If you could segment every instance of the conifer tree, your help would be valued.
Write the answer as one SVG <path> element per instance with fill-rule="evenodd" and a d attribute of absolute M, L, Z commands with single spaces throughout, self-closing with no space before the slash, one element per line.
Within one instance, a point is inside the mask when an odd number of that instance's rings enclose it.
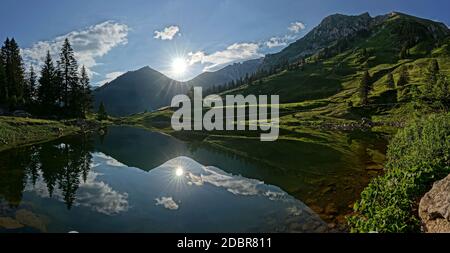
<path fill-rule="evenodd" d="M 68 39 L 66 38 L 62 47 L 60 54 L 60 58 L 58 62 L 58 70 L 60 74 L 61 88 L 61 101 L 68 116 L 79 116 L 81 109 L 81 105 L 78 98 L 80 97 L 81 91 L 79 80 L 78 71 L 78 64 L 75 58 L 74 51 Z"/>
<path fill-rule="evenodd" d="M 400 87 L 405 85 L 408 84 L 409 80 L 409 75 L 408 70 L 406 66 L 402 66 L 400 69 L 400 74 L 399 78 L 397 82 L 397 86 Z"/>
<path fill-rule="evenodd" d="M 106 120 L 108 117 L 103 101 L 102 103 L 101 101 L 98 112 L 97 119 L 101 121 L 104 120 Z"/>
<path fill-rule="evenodd" d="M 80 83 L 82 91 L 82 95 L 80 99 L 82 100 L 82 117 L 86 117 L 86 114 L 92 109 L 92 105 L 93 101 L 92 94 L 90 86 L 90 82 L 85 66 L 82 66 Z"/>
<path fill-rule="evenodd" d="M 368 96 L 371 89 L 371 85 L 370 80 L 371 79 L 370 75 L 368 71 L 365 71 L 362 78 L 360 82 L 359 91 L 361 104 L 363 105 L 367 105 L 368 103 Z"/>
<path fill-rule="evenodd" d="M 362 51 L 362 53 L 361 53 L 364 58 L 367 58 L 368 57 L 368 53 L 366 48 L 363 48 Z"/>
<path fill-rule="evenodd" d="M 59 90 L 58 92 L 59 86 L 57 72 L 54 65 L 49 51 L 47 55 L 43 66 L 41 70 L 39 81 L 39 85 L 37 93 L 37 101 L 41 110 L 41 114 L 45 115 L 49 115 L 57 112 L 57 105 L 59 101 Z"/>
<path fill-rule="evenodd" d="M 5 77 L 7 86 L 8 94 L 8 99 L 7 103 L 13 108 L 14 108 L 23 104 L 23 95 L 25 80 L 24 75 L 23 62 L 20 53 L 20 49 L 14 38 L 12 39 L 7 38 L 3 45 L 1 49 L 1 57 L 4 65 L 5 73 Z"/>
<path fill-rule="evenodd" d="M 6 38 L 6 39 L 0 50 L 0 78 L 3 80 L 0 80 L 0 103 L 5 105 L 9 105 L 10 100 L 9 95 L 9 87 L 8 82 L 6 65 L 10 60 L 10 54 L 9 52 L 10 42 L 9 38 Z"/>
<path fill-rule="evenodd" d="M 391 89 L 395 89 L 395 83 L 394 78 L 392 73 L 390 73 L 387 75 L 387 79 L 386 84 L 387 88 Z"/>
<path fill-rule="evenodd" d="M 37 79 L 36 74 L 34 70 L 33 66 L 30 66 L 30 70 L 29 71 L 28 76 L 24 90 L 24 94 L 25 104 L 29 106 L 32 105 L 36 97 Z"/>
<path fill-rule="evenodd" d="M 409 57 L 409 51 L 406 43 L 405 46 L 404 44 L 400 51 L 399 56 L 400 59 L 405 59 Z"/>
<path fill-rule="evenodd" d="M 436 85 L 439 73 L 439 65 L 436 59 L 433 59 L 427 68 L 426 74 L 425 91 L 425 96 L 431 96 L 435 85 Z"/>
<path fill-rule="evenodd" d="M 410 90 L 412 101 L 417 104 L 420 104 L 421 100 L 421 94 L 420 90 L 417 86 L 416 84 L 411 84 Z"/>
<path fill-rule="evenodd" d="M 4 66 L 2 57 L 1 59 L 0 57 L 0 105 L 4 105 L 7 103 L 8 99 L 8 90 L 6 80 L 6 75 Z"/>
<path fill-rule="evenodd" d="M 187 95 L 191 100 L 191 102 L 194 98 L 194 86 L 190 86 L 188 92 L 187 91 Z M 211 93 L 214 93 L 215 91 L 215 87 L 214 85 L 209 89 L 211 89 Z"/>
<path fill-rule="evenodd" d="M 450 97 L 449 84 L 448 80 L 446 76 L 442 74 L 439 74 L 437 78 L 436 84 L 433 88 L 432 95 L 433 93 L 433 98 L 435 102 L 441 105 L 447 106 L 450 101 Z"/>

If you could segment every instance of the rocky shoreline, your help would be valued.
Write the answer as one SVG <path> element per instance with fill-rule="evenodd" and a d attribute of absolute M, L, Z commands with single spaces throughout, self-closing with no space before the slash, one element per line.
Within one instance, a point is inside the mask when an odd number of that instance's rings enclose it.
<path fill-rule="evenodd" d="M 363 131 L 367 131 L 375 127 L 386 127 L 401 128 L 405 126 L 405 122 L 396 122 L 398 121 L 388 122 L 377 121 L 375 122 L 364 118 L 358 121 L 342 123 L 332 122 L 319 122 L 321 123 L 313 122 L 302 122 L 288 123 L 288 125 L 293 126 L 301 126 L 323 130 L 351 131 L 359 130 Z"/>
<path fill-rule="evenodd" d="M 97 131 L 103 131 L 103 130 L 106 126 L 106 124 L 102 124 L 101 122 L 91 120 L 79 119 L 76 119 L 72 120 L 64 121 L 64 124 L 68 126 L 74 126 L 79 128 L 79 133 L 87 133 Z"/>

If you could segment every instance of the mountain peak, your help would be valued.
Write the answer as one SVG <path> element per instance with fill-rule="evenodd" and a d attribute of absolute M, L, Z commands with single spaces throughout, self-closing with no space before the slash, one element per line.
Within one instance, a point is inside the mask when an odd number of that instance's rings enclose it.
<path fill-rule="evenodd" d="M 391 37 L 392 41 L 400 45 L 408 41 L 414 44 L 428 39 L 437 40 L 449 35 L 450 31 L 445 24 L 394 11 L 393 12 L 375 17 L 371 17 L 368 12 L 356 15 L 333 14 L 323 19 L 321 23 L 302 38 L 293 43 L 278 53 L 266 56 L 262 68 L 268 69 L 274 66 L 288 62 L 292 62 L 300 58 L 313 55 L 324 49 L 332 46 L 345 39 L 350 39 L 360 36 L 375 36 L 378 31 L 385 30 Z"/>
<path fill-rule="evenodd" d="M 347 15 L 338 13 L 330 15 L 326 17 L 322 20 L 321 25 L 323 24 L 327 24 L 331 22 L 353 22 L 359 20 L 371 20 L 372 18 L 368 12 L 363 13 L 358 15 Z"/>
<path fill-rule="evenodd" d="M 145 66 L 134 71 L 131 72 L 158 72 L 152 68 L 151 67 L 147 65 L 148 66 Z"/>
<path fill-rule="evenodd" d="M 187 87 L 181 83 L 173 80 L 148 66 L 146 66 L 137 70 L 128 72 L 107 84 L 99 88 L 94 91 L 96 108 L 102 101 L 110 115 L 119 116 L 123 116 L 148 110 L 151 111 L 170 104 L 171 99 L 176 95 L 187 93 Z"/>

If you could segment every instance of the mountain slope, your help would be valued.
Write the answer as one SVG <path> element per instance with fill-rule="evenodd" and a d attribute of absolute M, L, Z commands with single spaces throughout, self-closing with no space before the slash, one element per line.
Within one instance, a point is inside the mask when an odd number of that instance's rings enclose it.
<path fill-rule="evenodd" d="M 145 67 L 135 71 L 128 72 L 109 83 L 99 88 L 94 91 L 95 103 L 96 109 L 101 102 L 104 103 L 107 111 L 110 115 L 117 116 L 123 116 L 149 110 L 154 110 L 169 105 L 173 97 L 178 94 L 185 94 L 188 90 L 186 85 L 180 82 L 175 81 L 167 77 L 159 72 L 154 70 L 149 67 Z"/>
<path fill-rule="evenodd" d="M 188 82 L 177 82 L 154 70 L 149 67 L 145 67 L 136 71 L 130 71 L 94 91 L 95 103 L 95 108 L 98 108 L 100 101 L 104 103 L 109 114 L 116 116 L 125 116 L 131 114 L 158 109 L 158 108 L 170 105 L 171 99 L 178 94 L 186 94 L 189 86 L 199 86 L 204 88 L 205 90 L 213 87 L 217 87 L 252 74 L 256 72 L 262 62 L 262 58 L 233 64 L 214 72 L 205 72 Z"/>
<path fill-rule="evenodd" d="M 280 52 L 275 54 L 267 55 L 262 66 L 265 68 L 275 66 L 279 64 L 283 64 L 287 61 L 291 62 L 299 58 L 311 55 L 315 53 L 320 49 L 329 46 L 333 43 L 343 38 L 352 36 L 360 32 L 367 31 L 370 27 L 372 19 L 368 13 L 365 13 L 358 16 L 349 16 L 340 14 L 336 14 L 326 17 L 321 23 L 302 38 L 291 44 Z"/>
<path fill-rule="evenodd" d="M 292 63 L 296 57 L 306 57 L 306 64 L 302 67 L 287 68 L 283 67 L 284 71 L 244 86 L 232 93 L 255 94 L 278 94 L 282 103 L 302 102 L 307 100 L 330 99 L 339 97 L 341 102 L 352 102 L 357 103 L 357 89 L 361 75 L 364 70 L 369 70 L 375 84 L 382 84 L 388 72 L 393 72 L 396 78 L 400 66 L 404 64 L 411 67 L 411 80 L 415 79 L 417 74 L 417 83 L 422 84 L 419 75 L 425 71 L 426 65 L 430 58 L 434 57 L 438 59 L 442 66 L 442 70 L 445 71 L 450 31 L 444 24 L 399 13 L 393 13 L 386 15 L 372 18 L 366 14 L 354 16 L 335 15 L 325 18 L 323 22 L 304 37 L 279 53 L 265 58 L 263 66 L 271 66 L 279 64 L 281 58 L 289 58 Z M 404 59 L 399 58 L 400 50 L 406 45 L 409 55 Z M 416 61 L 421 64 L 415 68 L 412 64 Z M 314 42 L 313 37 L 320 41 Z M 378 94 L 382 97 L 388 94 Z"/>
<path fill-rule="evenodd" d="M 199 86 L 205 89 L 211 88 L 215 86 L 220 86 L 225 84 L 245 77 L 247 74 L 250 75 L 256 72 L 260 66 L 263 61 L 263 58 L 259 58 L 261 59 L 249 60 L 241 63 L 237 63 L 233 64 L 221 69 L 214 72 L 205 72 L 199 75 L 193 79 L 187 82 L 188 85 L 193 86 Z"/>
<path fill-rule="evenodd" d="M 379 16 L 373 18 L 367 13 L 355 16 L 350 16 L 339 14 L 332 15 L 325 18 L 321 23 L 302 38 L 287 47 L 278 53 L 266 56 L 261 68 L 268 68 L 279 65 L 283 65 L 287 62 L 293 62 L 301 58 L 308 57 L 322 51 L 325 55 L 331 51 L 340 52 L 344 50 L 355 46 L 354 40 L 374 37 L 378 36 L 379 40 L 372 39 L 373 42 L 382 44 L 373 44 L 388 51 L 392 47 L 399 50 L 406 43 L 409 47 L 427 39 L 438 40 L 448 35 L 448 27 L 444 24 L 396 12 L 388 14 Z"/>

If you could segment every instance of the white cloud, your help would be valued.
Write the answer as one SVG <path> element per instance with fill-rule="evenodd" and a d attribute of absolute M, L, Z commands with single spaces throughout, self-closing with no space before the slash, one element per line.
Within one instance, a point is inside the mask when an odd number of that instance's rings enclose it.
<path fill-rule="evenodd" d="M 289 31 L 296 33 L 300 32 L 300 31 L 305 29 L 306 27 L 304 23 L 300 22 L 293 22 L 295 23 L 291 23 L 291 24 L 288 28 Z"/>
<path fill-rule="evenodd" d="M 100 80 L 97 84 L 97 86 L 101 86 L 114 80 L 118 77 L 124 74 L 126 72 L 122 72 L 119 71 L 115 72 L 108 73 L 105 75 L 105 79 L 101 81 Z"/>
<path fill-rule="evenodd" d="M 177 26 L 170 26 L 163 29 L 165 30 L 162 31 L 154 31 L 154 37 L 155 39 L 168 40 L 172 40 L 175 36 L 178 32 L 179 34 L 180 28 Z"/>
<path fill-rule="evenodd" d="M 286 41 L 279 37 L 273 37 L 266 41 L 265 44 L 268 48 L 271 48 L 285 46 L 287 45 Z"/>
<path fill-rule="evenodd" d="M 189 57 L 188 62 L 191 66 L 192 65 L 196 63 L 204 63 L 204 59 L 206 58 L 206 54 L 204 52 L 200 51 L 194 53 L 192 52 L 188 53 L 188 57 Z"/>
<path fill-rule="evenodd" d="M 111 21 L 107 21 L 89 27 L 83 30 L 73 31 L 65 35 L 59 36 L 52 40 L 46 41 L 41 41 L 34 44 L 29 48 L 26 48 L 22 50 L 23 57 L 27 65 L 34 64 L 32 65 L 40 66 L 49 50 L 55 62 L 59 57 L 59 52 L 65 39 L 68 38 L 71 43 L 80 66 L 85 65 L 91 77 L 94 74 L 91 69 L 93 67 L 97 65 L 97 60 L 106 54 L 115 47 L 127 44 L 128 40 L 127 39 L 129 29 L 127 25 Z"/>
<path fill-rule="evenodd" d="M 229 46 L 224 50 L 218 51 L 208 54 L 203 51 L 192 52 L 188 53 L 188 61 L 190 65 L 198 63 L 206 65 L 202 71 L 215 71 L 228 65 L 236 62 L 259 58 L 265 56 L 260 51 L 263 47 L 270 48 L 283 47 L 299 38 L 297 34 L 298 33 L 307 27 L 301 22 L 292 22 L 288 28 L 291 33 L 283 36 L 272 36 L 269 40 L 258 43 L 235 43 Z"/>
<path fill-rule="evenodd" d="M 200 186 L 204 184 L 204 183 L 208 183 L 217 187 L 225 188 L 228 191 L 236 195 L 242 195 L 247 196 L 260 194 L 258 187 L 263 185 L 263 182 L 258 180 L 250 179 L 238 176 L 234 176 L 226 173 L 214 167 L 203 167 L 203 172 L 199 175 L 189 172 L 187 174 L 188 184 L 193 185 Z"/>
<path fill-rule="evenodd" d="M 121 193 L 115 190 L 110 186 L 104 182 L 97 179 L 101 174 L 94 171 L 90 171 L 85 182 L 81 176 L 79 177 L 80 184 L 77 192 L 77 196 L 73 204 L 75 206 L 82 206 L 87 207 L 96 212 L 111 216 L 128 211 L 129 206 L 128 201 L 128 193 L 125 192 Z M 61 188 L 55 188 L 51 197 L 42 171 L 39 171 L 37 180 L 33 183 L 29 182 L 23 191 L 32 192 L 43 198 L 52 198 L 64 203 L 65 201 L 64 193 Z"/>
<path fill-rule="evenodd" d="M 281 192 L 269 190 L 263 194 L 271 200 L 279 200 L 285 197 L 285 196 L 284 192 Z"/>
<path fill-rule="evenodd" d="M 170 210 L 178 210 L 179 206 L 173 199 L 172 197 L 163 197 L 159 198 L 155 198 L 157 207 L 159 205 L 165 206 L 163 207 Z"/>
<path fill-rule="evenodd" d="M 288 213 L 293 216 L 300 216 L 303 212 L 303 210 L 297 206 L 290 206 L 292 207 L 288 207 L 287 210 Z"/>
<path fill-rule="evenodd" d="M 97 181 L 96 179 L 99 174 L 95 172 L 91 171 L 88 175 L 87 181 L 81 184 L 77 196 L 77 203 L 80 203 L 80 205 L 90 207 L 94 210 L 100 213 L 107 215 L 115 215 L 122 212 L 126 212 L 129 208 L 128 201 L 128 193 L 120 193 L 112 189 L 112 187 L 102 181 Z"/>
<path fill-rule="evenodd" d="M 177 157 L 169 161 L 152 171 L 157 171 L 158 169 L 162 169 L 168 173 L 172 173 L 178 167 L 183 167 L 185 172 L 183 178 L 188 185 L 200 187 L 208 184 L 220 188 L 222 188 L 235 195 L 248 196 L 261 196 L 266 197 L 271 200 L 285 200 L 286 194 L 280 189 L 267 186 L 262 181 L 255 179 L 251 179 L 228 173 L 214 166 L 204 166 L 192 159 L 187 157 Z M 161 204 L 172 201 L 166 198 L 161 198 L 156 202 Z"/>
<path fill-rule="evenodd" d="M 298 36 L 293 34 L 288 34 L 281 37 L 275 36 L 264 42 L 264 44 L 267 48 L 272 49 L 270 48 L 282 47 L 286 46 L 291 43 L 298 39 Z"/>
<path fill-rule="evenodd" d="M 197 63 L 208 65 L 204 69 L 204 71 L 212 71 L 217 70 L 227 65 L 235 62 L 242 61 L 259 58 L 263 56 L 263 54 L 259 53 L 259 45 L 255 43 L 234 43 L 226 48 L 225 50 L 215 52 L 211 54 L 207 54 L 201 51 L 195 52 L 190 52 L 188 55 L 188 60 L 191 65 Z"/>

